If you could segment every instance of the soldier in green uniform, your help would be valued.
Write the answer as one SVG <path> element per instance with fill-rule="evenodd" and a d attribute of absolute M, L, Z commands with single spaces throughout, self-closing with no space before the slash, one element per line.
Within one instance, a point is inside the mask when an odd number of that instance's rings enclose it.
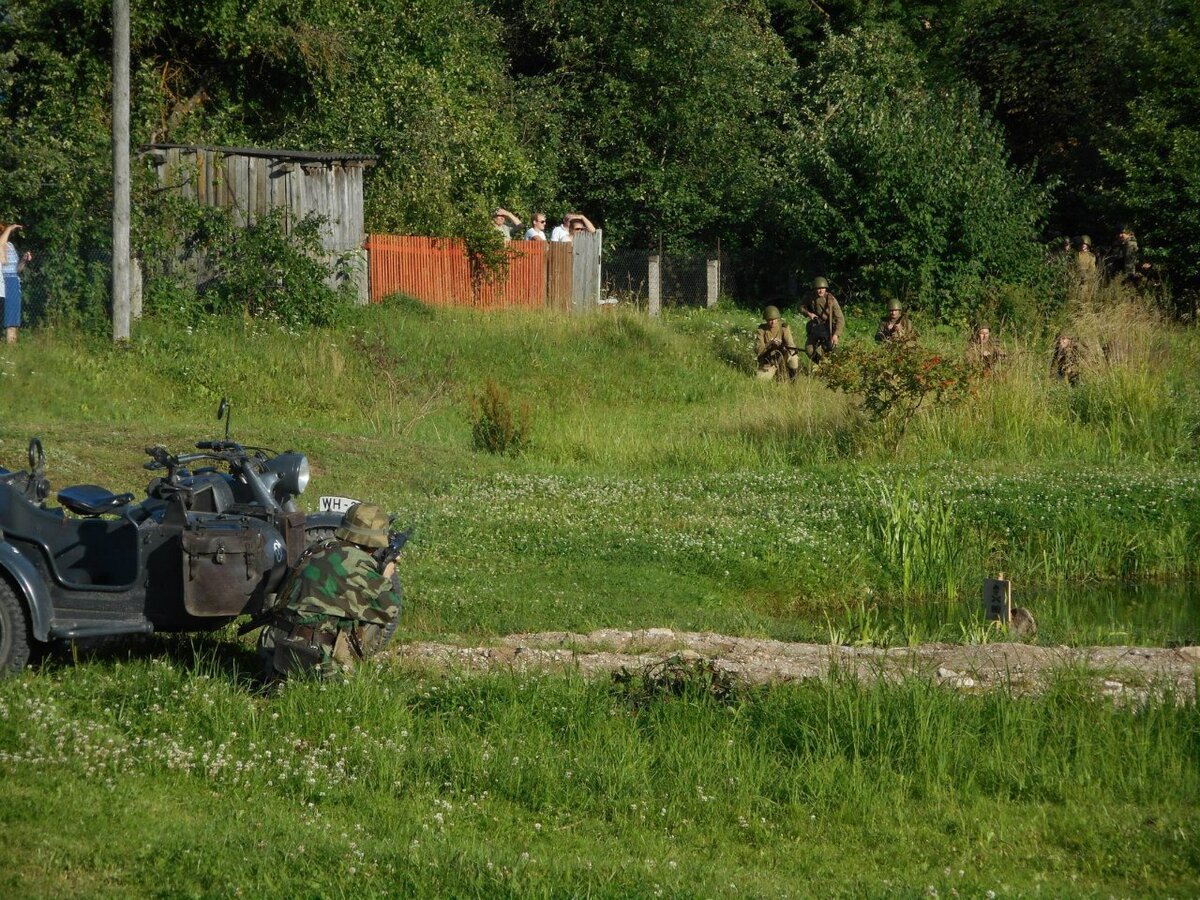
<path fill-rule="evenodd" d="M 991 334 L 989 326 L 981 323 L 975 330 L 971 338 L 968 342 L 966 353 L 966 361 L 987 375 L 991 374 L 1003 361 L 1007 352 L 997 344 L 991 341 Z"/>
<path fill-rule="evenodd" d="M 1091 248 L 1091 238 L 1087 235 L 1081 235 L 1078 242 L 1078 247 L 1074 259 L 1076 284 L 1081 296 L 1085 299 L 1089 300 L 1094 298 L 1097 289 L 1099 276 L 1095 256 Z"/>
<path fill-rule="evenodd" d="M 1056 338 L 1051 364 L 1052 375 L 1059 380 L 1066 380 L 1071 386 L 1075 386 L 1079 379 L 1079 360 L 1078 347 L 1074 339 L 1060 332 Z"/>
<path fill-rule="evenodd" d="M 844 317 L 839 303 L 835 296 L 828 291 L 828 281 L 823 277 L 817 277 L 813 283 L 814 294 L 802 304 L 801 309 L 807 318 L 805 351 L 815 365 L 821 362 L 823 352 L 828 353 L 838 346 L 844 325 Z"/>
<path fill-rule="evenodd" d="M 369 551 L 388 546 L 388 518 L 376 505 L 361 503 L 350 508 L 332 540 L 315 546 L 301 560 L 279 593 L 273 620 L 260 634 L 259 648 L 277 675 L 309 672 L 324 676 L 351 671 L 357 662 L 382 648 L 401 609 L 401 592 L 392 561 L 381 570 Z"/>
<path fill-rule="evenodd" d="M 880 322 L 875 337 L 876 342 L 882 343 L 889 342 L 906 342 L 915 339 L 915 332 L 899 300 L 892 298 L 887 304 L 888 313 Z"/>
<path fill-rule="evenodd" d="M 785 367 L 790 380 L 795 378 L 800 366 L 797 348 L 789 326 L 781 320 L 779 308 L 772 305 L 765 308 L 763 314 L 765 321 L 757 328 L 756 337 L 757 378 L 767 380 L 773 378 Z"/>
<path fill-rule="evenodd" d="M 1114 276 L 1119 275 L 1127 284 L 1138 287 L 1145 278 L 1150 267 L 1148 263 L 1139 263 L 1139 246 L 1135 235 L 1130 225 L 1122 225 L 1118 235 L 1117 245 L 1115 249 L 1115 267 Z"/>

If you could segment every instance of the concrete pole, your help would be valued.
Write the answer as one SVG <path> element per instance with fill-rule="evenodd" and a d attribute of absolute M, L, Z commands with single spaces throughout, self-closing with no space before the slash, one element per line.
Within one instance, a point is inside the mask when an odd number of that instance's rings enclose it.
<path fill-rule="evenodd" d="M 112 276 L 113 319 L 113 341 L 118 342 L 129 341 L 131 331 L 130 264 L 130 167 L 129 158 L 130 136 L 130 23 L 129 0 L 113 0 L 113 86 L 112 133 L 113 167 Z"/>
<path fill-rule="evenodd" d="M 648 259 L 648 314 L 653 317 L 661 316 L 661 256 L 652 254 Z"/>
<path fill-rule="evenodd" d="M 717 304 L 719 296 L 720 284 L 719 259 L 709 259 L 707 262 L 707 281 L 706 304 L 709 309 L 714 308 Z"/>

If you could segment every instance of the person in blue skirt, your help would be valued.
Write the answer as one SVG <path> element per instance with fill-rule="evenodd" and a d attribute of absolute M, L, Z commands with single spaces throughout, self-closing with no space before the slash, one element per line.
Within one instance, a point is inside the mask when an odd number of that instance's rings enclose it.
<path fill-rule="evenodd" d="M 3 322 L 7 343 L 12 344 L 16 343 L 21 320 L 21 307 L 22 303 L 20 274 L 33 255 L 27 251 L 21 255 L 11 240 L 12 233 L 23 226 L 17 223 L 5 225 L 0 233 L 0 269 L 3 275 L 3 286 L 0 290 L 0 297 L 3 297 Z"/>

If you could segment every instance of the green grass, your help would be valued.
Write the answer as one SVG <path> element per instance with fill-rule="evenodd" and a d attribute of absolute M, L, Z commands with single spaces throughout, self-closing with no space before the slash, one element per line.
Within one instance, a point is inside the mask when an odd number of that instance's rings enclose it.
<path fill-rule="evenodd" d="M 656 626 L 864 644 L 984 640 L 976 599 L 982 576 L 1006 571 L 1050 643 L 1196 643 L 1200 615 L 1194 590 L 1166 582 L 1195 576 L 1200 537 L 1199 394 L 1195 332 L 1086 324 L 1116 360 L 1090 362 L 1079 390 L 1052 382 L 1041 350 L 1014 345 L 1007 370 L 960 408 L 923 411 L 896 452 L 876 440 L 851 400 L 806 377 L 791 385 L 758 384 L 747 372 L 753 316 L 735 311 L 676 313 L 657 323 L 632 316 L 487 315 L 398 303 L 356 312 L 340 328 L 299 335 L 232 321 L 188 333 L 147 322 L 126 350 L 68 332 L 25 332 L 18 347 L 0 347 L 0 465 L 19 466 L 30 434 L 44 438 L 54 485 L 94 481 L 122 491 L 144 489 L 141 447 L 219 436 L 216 400 L 233 398 L 235 438 L 310 453 L 315 475 L 305 502 L 333 493 L 378 500 L 416 529 L 402 566 L 408 600 L 400 638 L 487 639 L 514 631 Z M 247 646 L 222 636 L 153 640 L 68 664 L 55 659 L 0 686 L 0 896 L 856 896 L 1115 895 L 1188 895 L 1200 892 L 1200 743 L 1195 702 L 1114 707 L 1068 671 L 1044 696 L 962 695 L 917 681 L 864 687 L 842 680 L 747 693 L 728 706 L 695 694 L 638 705 L 608 685 L 558 677 L 429 675 L 372 665 L 346 684 L 292 684 L 275 696 L 259 692 Z M 470 402 L 489 377 L 533 408 L 532 447 L 517 459 L 472 451 Z M 930 330 L 925 340 L 957 354 L 962 336 Z M 850 340 L 868 340 L 873 325 L 852 314 Z M 1141 593 L 1111 590 L 1133 578 Z"/>
<path fill-rule="evenodd" d="M 355 312 L 340 328 L 300 335 L 228 320 L 191 333 L 146 322 L 128 350 L 66 332 L 27 333 L 16 348 L 0 348 L 0 381 L 10 408 L 0 427 L 0 464 L 19 466 L 29 434 L 42 434 L 54 485 L 97 481 L 118 490 L 143 490 L 140 448 L 157 441 L 178 448 L 221 433 L 212 413 L 222 394 L 234 399 L 234 435 L 248 442 L 306 450 L 315 464 L 308 504 L 324 493 L 371 498 L 416 527 L 404 567 L 409 603 L 407 637 L 493 634 L 521 630 L 664 626 L 809 639 L 825 636 L 843 606 L 901 608 L 954 631 L 971 621 L 921 609 L 969 608 L 984 576 L 1004 570 L 1022 590 L 1038 585 L 1193 576 L 1200 547 L 1200 470 L 1195 461 L 1200 399 L 1192 382 L 1200 352 L 1192 330 L 1125 328 L 1121 364 L 1094 363 L 1075 391 L 1050 379 L 1039 350 L 1014 344 L 1006 370 L 960 408 L 928 410 L 914 422 L 898 454 L 874 440 L 850 400 L 805 377 L 790 385 L 760 384 L 747 374 L 752 316 L 734 311 L 677 313 L 660 323 L 628 314 L 573 317 L 476 313 L 397 303 Z M 518 459 L 493 457 L 473 451 L 469 408 L 488 377 L 533 407 L 532 449 Z M 1070 643 L 1122 632 L 1117 621 L 1081 619 L 1047 633 Z M 1186 629 L 1138 630 L 1143 639 L 1185 640 Z M 926 340 L 957 353 L 959 336 L 934 332 Z"/>
<path fill-rule="evenodd" d="M 276 696 L 259 696 L 238 673 L 239 648 L 201 641 L 197 657 L 186 643 L 159 642 L 155 656 L 112 654 L 76 668 L 55 667 L 0 684 L 1 893 L 16 896 L 333 896 L 656 896 L 914 896 L 932 886 L 943 896 L 1042 892 L 1053 896 L 1190 894 L 1199 889 L 1200 720 L 1194 703 L 1115 708 L 1068 673 L 1043 697 L 1015 697 L 1003 691 L 963 697 L 919 681 L 867 687 L 843 680 L 744 693 L 728 705 L 696 693 L 634 705 L 614 686 L 560 677 L 442 677 L 375 668 L 343 684 L 294 683 Z"/>

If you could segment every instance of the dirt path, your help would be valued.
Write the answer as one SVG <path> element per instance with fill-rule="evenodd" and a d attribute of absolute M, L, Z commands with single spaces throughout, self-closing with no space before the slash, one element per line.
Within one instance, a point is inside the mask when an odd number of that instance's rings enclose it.
<path fill-rule="evenodd" d="M 866 680 L 922 676 L 957 690 L 974 691 L 1010 684 L 1018 689 L 1037 691 L 1051 671 L 1067 668 L 1086 673 L 1104 694 L 1132 700 L 1145 696 L 1151 688 L 1176 690 L 1180 698 L 1194 698 L 1200 670 L 1200 646 L 1171 649 L 1144 647 L 1048 647 L 1016 643 L 977 645 L 934 644 L 888 649 L 805 644 L 658 629 L 628 631 L 604 629 L 585 634 L 550 632 L 510 635 L 489 646 L 466 647 L 432 642 L 417 642 L 398 647 L 392 655 L 409 663 L 483 671 L 577 671 L 586 676 L 602 676 L 622 668 L 636 670 L 679 654 L 684 659 L 711 661 L 714 666 L 750 683 L 773 683 L 826 677 L 835 670 Z"/>

